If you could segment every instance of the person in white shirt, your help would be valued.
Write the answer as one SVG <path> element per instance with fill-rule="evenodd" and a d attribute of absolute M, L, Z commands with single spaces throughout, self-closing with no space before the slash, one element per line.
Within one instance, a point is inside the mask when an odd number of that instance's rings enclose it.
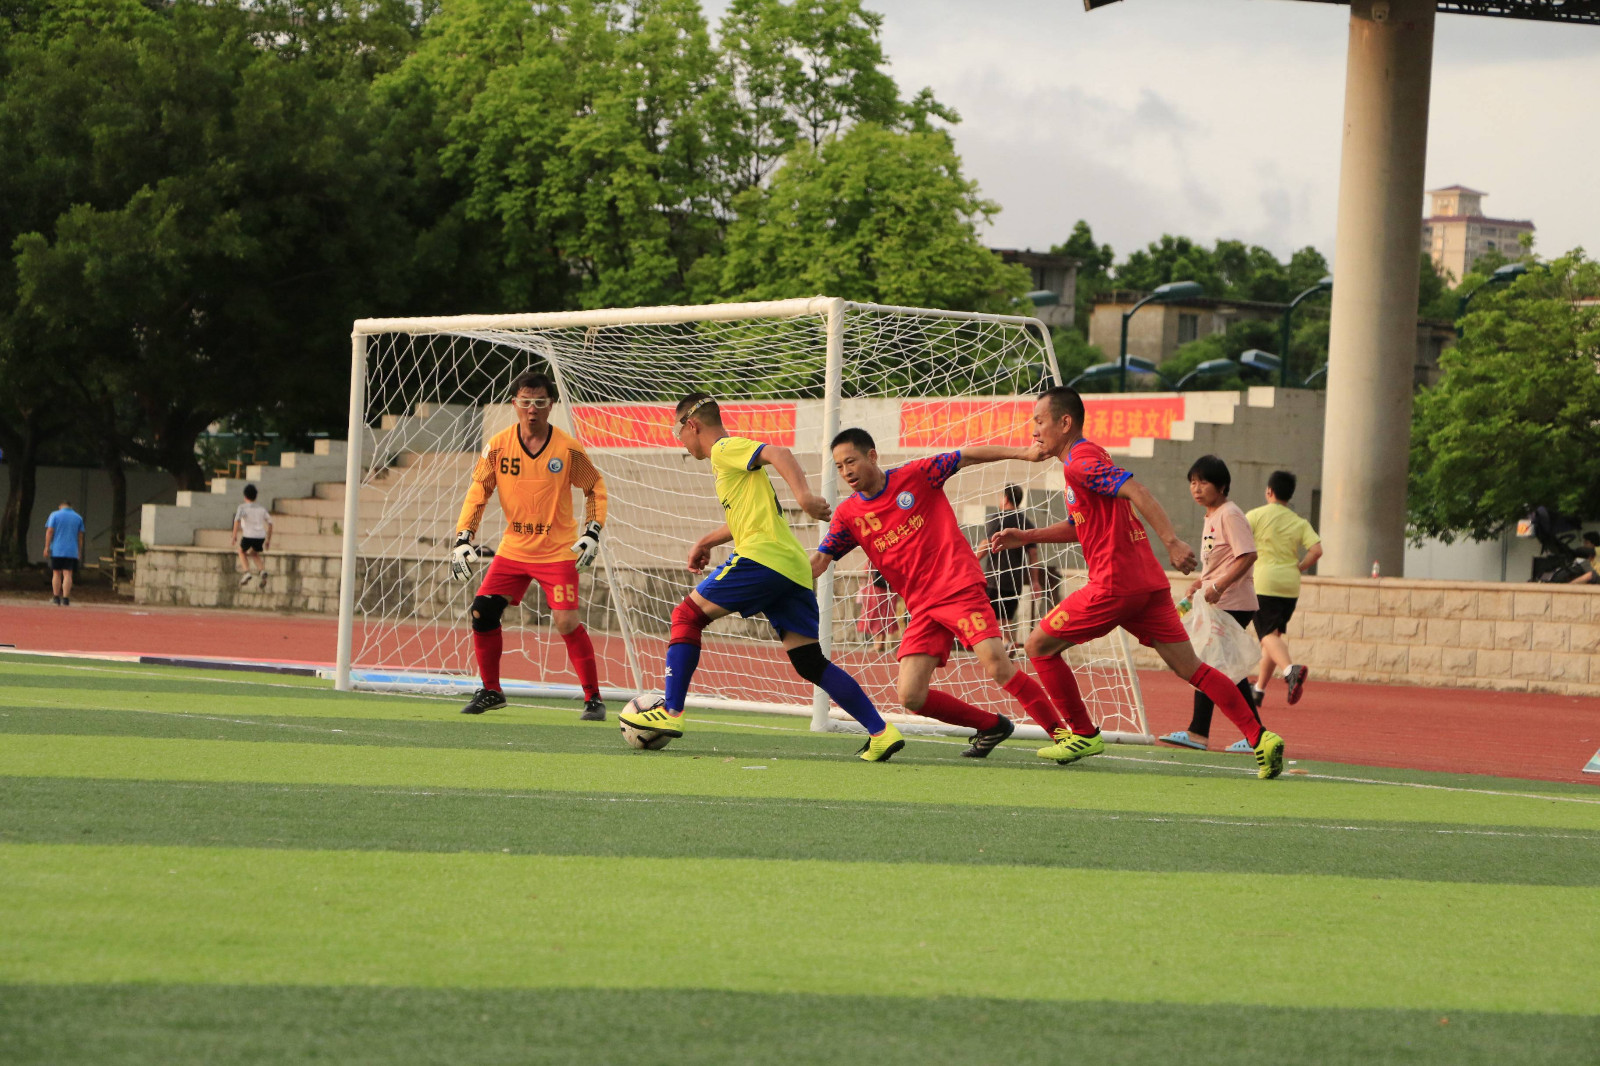
<path fill-rule="evenodd" d="M 237 509 L 233 524 L 233 542 L 237 550 L 241 570 L 240 587 L 247 587 L 255 578 L 260 589 L 265 590 L 269 575 L 265 567 L 264 553 L 270 545 L 272 522 L 269 510 L 256 502 L 258 493 L 255 486 L 246 484 L 243 491 L 244 501 Z"/>
<path fill-rule="evenodd" d="M 1232 477 L 1224 461 L 1210 454 L 1197 459 L 1188 472 L 1191 496 L 1207 513 L 1203 528 L 1200 577 L 1189 586 L 1186 598 L 1201 596 L 1228 614 L 1242 627 L 1248 627 L 1259 604 L 1251 575 L 1258 551 L 1245 512 L 1228 498 Z M 1190 727 L 1159 737 L 1160 742 L 1206 751 L 1214 707 L 1213 700 L 1197 690 L 1194 697 Z M 1237 687 L 1252 711 L 1258 710 L 1248 679 L 1238 680 Z M 1247 744 L 1241 748 L 1238 744 L 1225 750 L 1233 752 L 1254 750 Z"/>

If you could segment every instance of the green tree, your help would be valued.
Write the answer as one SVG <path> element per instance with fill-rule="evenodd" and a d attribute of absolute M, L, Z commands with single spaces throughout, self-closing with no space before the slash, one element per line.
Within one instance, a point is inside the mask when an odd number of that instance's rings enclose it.
<path fill-rule="evenodd" d="M 780 162 L 798 143 L 818 147 L 860 121 L 898 130 L 928 129 L 933 118 L 955 119 L 925 92 L 905 103 L 888 73 L 881 46 L 881 18 L 854 0 L 735 0 L 724 16 L 715 46 L 696 0 L 580 0 L 558 5 L 530 5 L 520 0 L 455 0 L 432 20 L 418 52 L 380 86 L 380 95 L 413 145 L 412 168 L 435 202 L 450 205 L 437 237 L 448 257 L 464 246 L 461 233 L 480 233 L 489 259 L 503 265 L 497 306 L 523 309 L 681 302 L 700 289 L 708 268 L 695 265 L 718 252 L 739 195 L 768 183 Z"/>
<path fill-rule="evenodd" d="M 1198 339 L 1178 348 L 1171 357 L 1156 369 L 1164 387 L 1173 389 L 1182 378 L 1202 363 L 1215 359 L 1237 360 L 1244 351 L 1252 349 L 1271 351 L 1280 344 L 1276 322 L 1251 319 L 1232 323 L 1222 332 Z M 1222 390 L 1240 389 L 1250 384 L 1264 384 L 1261 373 L 1241 367 L 1231 373 L 1210 375 L 1190 383 L 1189 387 Z"/>
<path fill-rule="evenodd" d="M 1457 316 L 1459 293 L 1451 291 L 1449 274 L 1440 273 L 1429 253 L 1425 251 L 1420 254 L 1419 270 L 1418 313 L 1421 318 L 1454 320 Z"/>
<path fill-rule="evenodd" d="M 1441 356 L 1443 376 L 1437 386 L 1416 396 L 1413 419 L 1408 506 L 1412 534 L 1417 537 L 1490 539 L 1538 506 L 1585 521 L 1600 518 L 1600 269 L 1579 250 L 1531 272 L 1508 287 L 1478 296 L 1463 322 L 1464 338 Z"/>
<path fill-rule="evenodd" d="M 1091 366 L 1108 361 L 1100 346 L 1089 344 L 1084 333 L 1075 327 L 1051 329 L 1052 343 L 1064 383 L 1070 382 Z"/>
<path fill-rule="evenodd" d="M 29 168 L 41 185 L 60 170 L 67 193 L 34 213 L 36 227 L 15 237 L 15 313 L 43 325 L 37 334 L 64 351 L 61 396 L 96 414 L 89 422 L 115 479 L 119 454 L 171 471 L 185 487 L 199 487 L 205 476 L 193 456 L 196 436 L 218 417 L 245 417 L 298 429 L 342 424 L 344 371 L 325 353 L 342 350 L 355 309 L 401 303 L 406 225 L 394 212 L 390 163 L 374 145 L 365 78 L 384 63 L 385 48 L 362 49 L 356 29 L 317 21 L 327 9 L 186 0 L 154 9 L 114 0 L 82 0 L 79 18 L 19 49 L 4 112 L 26 139 L 44 146 Z M 408 31 L 410 8 L 374 4 L 402 22 L 372 26 L 385 42 Z"/>
<path fill-rule="evenodd" d="M 1110 244 L 1097 244 L 1089 224 L 1080 218 L 1075 224 L 1072 232 L 1066 241 L 1051 248 L 1051 254 L 1071 256 L 1079 261 L 1076 277 L 1074 320 L 1074 328 L 1086 339 L 1095 296 L 1113 287 L 1111 272 L 1116 257 Z"/>
<path fill-rule="evenodd" d="M 961 310 L 1014 310 L 1030 279 L 1023 267 L 1005 265 L 984 246 L 977 229 L 1000 209 L 963 176 L 951 138 L 941 131 L 897 131 L 860 123 L 816 150 L 804 142 L 794 148 L 767 188 L 749 189 L 737 203 L 738 216 L 728 229 L 725 250 L 713 274 L 708 270 L 700 298 L 768 300 L 823 293 L 860 301 Z"/>

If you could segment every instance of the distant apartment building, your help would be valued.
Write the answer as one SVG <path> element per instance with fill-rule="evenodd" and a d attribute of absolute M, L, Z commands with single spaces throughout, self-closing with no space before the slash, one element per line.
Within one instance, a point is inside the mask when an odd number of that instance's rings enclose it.
<path fill-rule="evenodd" d="M 1049 291 L 1057 294 L 1059 303 L 1036 308 L 1033 315 L 1051 327 L 1065 327 L 1073 325 L 1075 320 L 1076 276 L 1079 260 L 1069 256 L 1014 249 L 990 249 L 1006 263 L 1022 265 L 1030 271 L 1032 291 Z"/>
<path fill-rule="evenodd" d="M 1494 250 L 1513 258 L 1520 253 L 1520 234 L 1535 232 L 1535 227 L 1532 221 L 1499 219 L 1483 216 L 1480 201 L 1487 193 L 1456 185 L 1429 191 L 1432 211 L 1422 222 L 1422 242 L 1438 270 L 1458 283 L 1485 252 Z"/>

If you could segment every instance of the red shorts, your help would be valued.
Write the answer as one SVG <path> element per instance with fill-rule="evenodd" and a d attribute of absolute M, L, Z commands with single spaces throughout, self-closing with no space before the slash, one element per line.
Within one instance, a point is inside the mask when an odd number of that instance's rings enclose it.
<path fill-rule="evenodd" d="M 936 658 L 941 668 L 949 659 L 952 636 L 968 649 L 987 639 L 1004 636 L 983 585 L 974 585 L 941 603 L 930 606 L 920 606 L 911 613 L 910 621 L 898 647 L 897 659 L 911 655 L 930 655 Z"/>
<path fill-rule="evenodd" d="M 520 604 L 531 582 L 538 581 L 550 610 L 575 610 L 579 607 L 577 566 L 574 560 L 548 563 L 526 563 L 513 560 L 503 555 L 496 555 L 493 559 L 476 594 L 482 596 L 504 596 L 513 604 Z"/>
<path fill-rule="evenodd" d="M 1048 613 L 1039 625 L 1048 633 L 1072 644 L 1087 643 L 1121 626 L 1145 645 L 1183 643 L 1189 639 L 1167 588 L 1129 594 L 1114 594 L 1089 585 L 1075 591 Z"/>

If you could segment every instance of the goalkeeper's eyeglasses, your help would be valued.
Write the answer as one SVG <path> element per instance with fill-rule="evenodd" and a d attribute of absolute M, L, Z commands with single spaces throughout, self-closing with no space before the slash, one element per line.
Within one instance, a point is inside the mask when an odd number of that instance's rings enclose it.
<path fill-rule="evenodd" d="M 714 402 L 713 398 L 707 397 L 697 402 L 692 406 L 678 419 L 676 428 L 679 432 L 688 425 L 693 416 L 703 407 Z"/>
<path fill-rule="evenodd" d="M 534 398 L 516 398 L 512 402 L 515 407 L 522 410 L 543 410 L 551 407 L 554 401 L 547 397 L 536 397 Z"/>

